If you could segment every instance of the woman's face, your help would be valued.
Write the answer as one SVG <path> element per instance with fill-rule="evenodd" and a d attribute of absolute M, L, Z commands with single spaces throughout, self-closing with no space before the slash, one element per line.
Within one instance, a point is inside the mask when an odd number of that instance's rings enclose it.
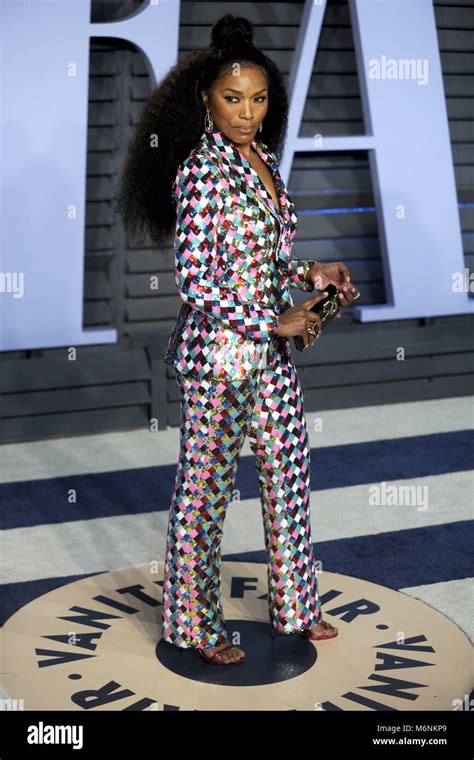
<path fill-rule="evenodd" d="M 234 142 L 238 145 L 247 145 L 252 142 L 268 110 L 268 89 L 265 75 L 261 69 L 241 66 L 236 62 L 235 71 L 216 81 L 211 89 L 208 97 L 204 96 L 204 102 L 209 109 L 215 126 Z"/>

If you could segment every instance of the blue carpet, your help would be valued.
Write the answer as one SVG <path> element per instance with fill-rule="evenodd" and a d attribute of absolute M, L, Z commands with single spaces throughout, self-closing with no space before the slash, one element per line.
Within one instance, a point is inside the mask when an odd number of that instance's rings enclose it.
<path fill-rule="evenodd" d="M 324 570 L 363 579 L 394 589 L 445 582 L 470 577 L 473 565 L 474 521 L 462 521 L 454 523 L 329 541 L 313 544 L 315 559 L 321 561 Z M 102 573 L 92 573 L 81 575 L 51 578 L 2 585 L 2 605 L 0 613 L 0 625 L 23 606 L 51 590 L 83 578 Z M 222 561 L 228 561 L 266 563 L 265 550 L 261 551 L 222 555 Z M 74 589 L 71 593 L 70 605 L 75 604 Z"/>
<path fill-rule="evenodd" d="M 174 489 L 176 464 L 161 466 L 10 483 L 0 485 L 1 527 L 7 529 L 131 514 L 168 510 Z M 321 490 L 403 479 L 410 479 L 469 470 L 473 467 L 474 430 L 460 431 L 311 449 L 311 490 Z M 259 498 L 254 456 L 241 456 L 235 487 L 239 490 L 241 500 Z M 66 498 L 72 488 L 77 492 L 77 502 L 71 505 Z"/>

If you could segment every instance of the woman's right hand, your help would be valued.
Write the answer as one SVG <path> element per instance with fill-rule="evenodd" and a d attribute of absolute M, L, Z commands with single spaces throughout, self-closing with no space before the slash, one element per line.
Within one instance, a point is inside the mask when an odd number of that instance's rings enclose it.
<path fill-rule="evenodd" d="M 278 320 L 277 334 L 283 337 L 302 336 L 304 341 L 305 346 L 312 345 L 315 341 L 317 337 L 308 332 L 308 328 L 312 323 L 316 332 L 319 333 L 321 329 L 321 324 L 320 317 L 314 312 L 309 309 L 328 295 L 325 291 L 304 301 L 300 304 L 292 307 L 279 315 Z"/>

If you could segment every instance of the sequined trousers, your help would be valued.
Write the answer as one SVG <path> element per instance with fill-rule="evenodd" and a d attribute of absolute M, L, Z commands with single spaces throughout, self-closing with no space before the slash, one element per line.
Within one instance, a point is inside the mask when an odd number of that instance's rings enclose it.
<path fill-rule="evenodd" d="M 269 615 L 278 634 L 290 633 L 315 626 L 320 621 L 321 609 L 310 529 L 310 449 L 301 388 L 295 365 L 283 349 L 281 339 L 277 336 L 273 339 L 266 366 L 250 377 L 240 380 L 176 373 L 180 394 L 180 450 L 173 497 L 169 513 L 163 580 L 162 638 L 181 648 L 211 648 L 228 641 L 221 595 L 221 543 L 226 512 L 232 501 L 240 452 L 247 436 L 255 458 L 263 521 L 267 564 Z"/>

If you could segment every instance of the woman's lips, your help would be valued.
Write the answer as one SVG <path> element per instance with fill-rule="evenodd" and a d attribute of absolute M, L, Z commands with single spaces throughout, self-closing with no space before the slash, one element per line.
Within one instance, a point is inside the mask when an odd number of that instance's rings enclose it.
<path fill-rule="evenodd" d="M 251 132 L 253 128 L 249 127 L 249 128 L 236 127 L 236 129 L 245 133 L 247 133 Z"/>

